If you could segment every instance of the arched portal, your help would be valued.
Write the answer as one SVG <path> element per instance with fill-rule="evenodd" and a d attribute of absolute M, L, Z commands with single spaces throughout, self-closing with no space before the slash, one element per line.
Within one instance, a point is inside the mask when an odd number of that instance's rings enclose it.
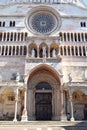
<path fill-rule="evenodd" d="M 61 86 L 60 80 L 59 76 L 60 77 L 57 71 L 56 71 L 51 67 L 50 67 L 47 65 L 42 65 L 37 67 L 30 73 L 29 77 L 27 87 L 28 85 L 28 92 L 27 90 L 28 98 L 27 108 L 28 112 L 28 119 L 31 120 L 60 120 L 61 110 L 61 92 L 60 94 Z M 47 116 L 48 114 L 48 118 Z"/>

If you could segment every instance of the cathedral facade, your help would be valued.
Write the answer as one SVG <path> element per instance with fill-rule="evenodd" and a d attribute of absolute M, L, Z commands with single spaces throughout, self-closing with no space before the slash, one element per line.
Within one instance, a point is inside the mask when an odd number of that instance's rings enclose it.
<path fill-rule="evenodd" d="M 0 7 L 0 120 L 11 120 L 15 121 L 20 120 L 20 121 L 39 120 L 51 120 L 66 121 L 83 120 L 87 120 L 87 8 L 85 4 L 80 0 L 6 0 L 6 2 L 3 1 Z"/>

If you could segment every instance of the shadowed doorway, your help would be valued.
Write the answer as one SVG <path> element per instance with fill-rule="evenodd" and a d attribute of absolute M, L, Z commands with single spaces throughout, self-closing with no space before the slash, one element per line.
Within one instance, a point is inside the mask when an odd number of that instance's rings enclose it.
<path fill-rule="evenodd" d="M 51 86 L 46 82 L 41 82 L 36 86 L 35 101 L 35 112 L 36 120 L 51 120 L 52 116 L 52 94 L 51 90 L 52 90 Z"/>

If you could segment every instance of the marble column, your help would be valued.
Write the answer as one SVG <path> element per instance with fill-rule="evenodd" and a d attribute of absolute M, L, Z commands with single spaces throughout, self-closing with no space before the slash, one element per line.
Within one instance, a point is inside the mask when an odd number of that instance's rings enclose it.
<path fill-rule="evenodd" d="M 13 121 L 16 122 L 17 122 L 17 112 L 18 100 L 18 87 L 15 94 L 15 110 L 14 117 Z"/>
<path fill-rule="evenodd" d="M 5 57 L 6 50 L 6 46 L 4 46 L 4 55 Z"/>
<path fill-rule="evenodd" d="M 11 33 L 12 39 L 13 42 L 14 40 L 14 33 Z"/>
<path fill-rule="evenodd" d="M 74 56 L 76 56 L 76 50 L 74 45 Z"/>
<path fill-rule="evenodd" d="M 27 114 L 27 88 L 25 88 L 24 93 L 24 109 L 22 114 L 22 118 L 21 121 L 28 121 Z"/>
<path fill-rule="evenodd" d="M 70 56 L 72 56 L 72 50 L 70 45 Z"/>
<path fill-rule="evenodd" d="M 9 56 L 9 54 L 10 46 L 8 46 L 7 52 L 7 56 Z"/>
<path fill-rule="evenodd" d="M 78 56 L 80 56 L 79 46 L 78 48 L 77 46 L 78 50 Z"/>
<path fill-rule="evenodd" d="M 64 43 L 64 33 L 62 33 L 62 40 Z"/>
<path fill-rule="evenodd" d="M 2 45 L 0 48 L 0 57 L 2 54 Z"/>
<path fill-rule="evenodd" d="M 65 109 L 64 98 L 64 94 L 62 89 L 61 92 L 61 121 L 66 121 L 67 119 L 65 111 Z"/>
<path fill-rule="evenodd" d="M 84 55 L 83 52 L 83 46 L 81 46 L 81 50 L 82 56 Z"/>
<path fill-rule="evenodd" d="M 16 41 L 18 41 L 18 33 L 16 33 Z"/>
<path fill-rule="evenodd" d="M 6 37 L 5 35 L 5 41 L 9 41 L 9 40 L 8 36 L 9 38 L 9 33 L 5 33 Z"/>
<path fill-rule="evenodd" d="M 25 41 L 25 33 L 23 33 L 23 41 Z"/>
<path fill-rule="evenodd" d="M 84 42 L 86 42 L 85 35 L 85 33 L 83 33 Z"/>
<path fill-rule="evenodd" d="M 70 93 L 70 102 L 71 114 L 71 119 L 69 120 L 74 121 L 74 115 L 73 106 L 72 95 Z"/>
<path fill-rule="evenodd" d="M 11 33 L 9 33 L 9 41 L 11 41 Z"/>
<path fill-rule="evenodd" d="M 80 42 L 82 42 L 82 36 L 80 32 Z"/>

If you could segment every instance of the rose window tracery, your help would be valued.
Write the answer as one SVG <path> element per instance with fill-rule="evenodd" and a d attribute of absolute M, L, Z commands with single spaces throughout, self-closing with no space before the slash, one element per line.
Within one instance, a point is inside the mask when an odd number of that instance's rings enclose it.
<path fill-rule="evenodd" d="M 33 33 L 38 35 L 39 34 L 44 35 L 48 35 L 58 30 L 60 26 L 60 19 L 59 15 L 46 8 L 44 10 L 44 6 L 43 8 L 38 10 L 38 9 L 32 11 L 32 9 L 30 13 L 29 11 L 29 14 L 27 18 L 27 26 L 29 30 Z"/>
<path fill-rule="evenodd" d="M 46 33 L 50 32 L 54 29 L 55 25 L 55 21 L 52 15 L 48 14 L 41 13 L 41 14 L 36 15 L 32 18 L 31 25 L 32 23 L 32 28 L 36 31 L 42 33 Z"/>

